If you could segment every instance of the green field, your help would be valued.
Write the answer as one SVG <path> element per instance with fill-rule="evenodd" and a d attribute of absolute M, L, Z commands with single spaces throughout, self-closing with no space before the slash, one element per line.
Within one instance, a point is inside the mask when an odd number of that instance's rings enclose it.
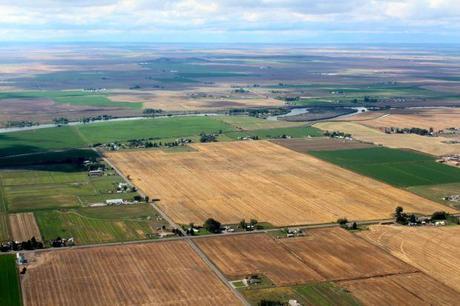
<path fill-rule="evenodd" d="M 260 139 L 267 139 L 280 138 L 284 135 L 288 136 L 292 138 L 301 138 L 310 136 L 315 137 L 323 136 L 323 132 L 319 129 L 312 127 L 308 126 L 306 127 L 294 127 L 282 128 L 266 129 L 262 129 L 250 131 L 245 131 L 231 132 L 225 133 L 225 137 L 226 136 L 233 140 L 237 139 L 241 137 L 252 137 L 256 136 Z"/>
<path fill-rule="evenodd" d="M 229 124 L 238 130 L 254 130 L 261 129 L 284 128 L 289 127 L 302 126 L 306 123 L 298 122 L 291 122 L 279 120 L 270 120 L 262 119 L 254 117 L 246 116 L 219 116 L 215 118 Z"/>
<path fill-rule="evenodd" d="M 30 153 L 47 151 L 87 147 L 94 144 L 143 138 L 151 138 L 155 140 L 171 140 L 182 137 L 198 137 L 201 132 L 210 133 L 226 132 L 236 130 L 231 126 L 221 121 L 209 117 L 203 116 L 201 117 L 178 117 L 123 121 L 98 123 L 75 126 L 67 126 L 56 128 L 49 128 L 27 131 L 0 134 L 0 157 L 9 155 Z"/>
<path fill-rule="evenodd" d="M 314 283 L 304 285 L 289 287 L 266 288 L 262 289 L 240 289 L 240 291 L 245 297 L 251 305 L 259 305 L 261 300 L 280 302 L 285 306 L 290 299 L 296 300 L 302 305 L 318 305 L 322 306 L 335 305 L 341 305 L 345 306 L 350 305 L 361 305 L 350 293 L 332 283 Z"/>
<path fill-rule="evenodd" d="M 0 99 L 34 99 L 47 98 L 61 104 L 82 105 L 88 106 L 109 107 L 141 108 L 143 107 L 143 103 L 119 102 L 112 101 L 104 94 L 79 91 L 24 91 L 22 92 L 4 92 L 0 93 Z"/>
<path fill-rule="evenodd" d="M 15 255 L 0 255 L 0 305 L 5 306 L 17 306 L 22 305 L 21 291 L 20 286 L 18 272 L 16 266 L 15 259 Z"/>
<path fill-rule="evenodd" d="M 55 210 L 37 211 L 35 214 L 44 242 L 59 236 L 65 238 L 74 237 L 77 244 L 86 244 L 151 239 L 147 235 L 152 234 L 156 232 L 156 228 L 167 224 L 163 221 L 157 221 L 157 214 L 150 205 L 144 204 L 139 204 L 135 205 L 111 207 L 85 208 L 66 210 Z"/>
<path fill-rule="evenodd" d="M 451 183 L 460 182 L 460 169 L 445 165 L 436 163 L 433 157 L 415 152 L 379 147 L 377 148 L 372 148 L 345 150 L 329 151 L 322 151 L 310 152 L 311 155 L 338 165 L 356 172 L 376 179 L 395 186 L 402 187 Z"/>

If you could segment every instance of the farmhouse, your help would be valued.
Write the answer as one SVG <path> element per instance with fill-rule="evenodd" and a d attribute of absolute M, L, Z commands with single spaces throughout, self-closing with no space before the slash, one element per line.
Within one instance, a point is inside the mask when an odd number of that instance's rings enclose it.
<path fill-rule="evenodd" d="M 109 205 L 122 205 L 126 202 L 122 199 L 108 199 L 107 201 L 106 199 L 106 204 Z"/>

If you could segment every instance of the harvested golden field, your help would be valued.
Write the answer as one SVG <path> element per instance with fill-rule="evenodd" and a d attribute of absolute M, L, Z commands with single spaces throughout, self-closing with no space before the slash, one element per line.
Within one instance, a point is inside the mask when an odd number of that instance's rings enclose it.
<path fill-rule="evenodd" d="M 157 205 L 177 223 L 184 224 L 195 223 L 200 224 L 212 216 L 224 224 L 237 223 L 244 218 L 248 220 L 252 218 L 279 226 L 294 224 L 304 224 L 334 222 L 342 216 L 354 220 L 384 219 L 391 217 L 396 206 L 402 206 L 408 211 L 429 214 L 435 211 L 444 210 L 444 206 L 422 198 L 413 194 L 360 175 L 307 155 L 295 152 L 267 141 L 256 141 L 252 142 L 233 142 L 191 145 L 197 152 L 168 153 L 157 151 L 130 151 L 110 153 L 106 154 L 116 167 L 129 177 L 134 184 L 151 198 L 160 199 Z"/>
<path fill-rule="evenodd" d="M 315 281 L 332 281 L 413 272 L 418 271 L 411 266 L 383 251 L 378 247 L 340 228 L 307 230 L 304 237 L 276 239 L 264 234 L 217 237 L 195 240 L 203 251 L 219 268 L 226 275 L 233 279 L 240 278 L 253 273 L 262 273 L 279 286 L 292 285 Z"/>
<path fill-rule="evenodd" d="M 41 235 L 33 213 L 29 212 L 27 213 L 23 213 L 9 214 L 9 220 L 12 236 L 15 241 L 26 241 L 34 237 L 35 237 L 37 241 L 42 241 Z"/>
<path fill-rule="evenodd" d="M 254 273 L 260 273 L 266 276 L 278 286 L 300 284 L 312 281 L 324 280 L 325 279 L 312 269 L 305 265 L 297 257 L 286 250 L 279 242 L 264 234 L 258 234 L 254 235 L 244 235 L 221 237 L 217 237 L 202 239 L 197 239 L 196 242 L 203 251 L 218 267 L 225 275 L 232 279 L 238 279 Z"/>
<path fill-rule="evenodd" d="M 412 134 L 387 134 L 379 130 L 368 127 L 356 122 L 346 122 L 333 121 L 329 122 L 316 123 L 314 126 L 325 131 L 339 131 L 351 134 L 356 139 L 367 142 L 370 142 L 392 148 L 405 148 L 419 151 L 438 156 L 443 155 L 456 154 L 460 153 L 460 144 L 448 144 L 449 138 L 441 137 L 429 137 Z"/>
<path fill-rule="evenodd" d="M 293 253 L 304 262 L 308 266 L 328 280 L 354 279 L 375 276 L 412 272 L 417 270 L 402 261 L 381 250 L 381 249 L 350 233 L 345 230 L 338 228 L 314 230 L 307 230 L 305 237 L 301 237 L 288 239 L 281 239 L 280 241 L 289 251 Z"/>
<path fill-rule="evenodd" d="M 460 226 L 444 227 L 413 227 L 391 226 L 372 226 L 369 231 L 364 231 L 358 234 L 369 241 L 387 250 L 395 256 L 421 270 L 441 282 L 455 289 L 460 292 Z"/>
<path fill-rule="evenodd" d="M 434 108 L 430 109 L 415 109 L 393 110 L 382 112 L 368 112 L 362 113 L 356 116 L 350 117 L 345 120 L 352 121 L 358 121 L 362 124 L 370 127 L 382 129 L 387 127 L 408 128 L 414 127 L 428 129 L 432 128 L 436 131 L 452 127 L 460 127 L 460 109 L 456 108 Z"/>
<path fill-rule="evenodd" d="M 200 258 L 185 241 L 168 242 L 132 245 L 128 246 L 99 247 L 84 249 L 36 253 L 22 281 L 22 288 L 25 304 L 29 306 L 48 305 L 102 306 L 125 305 L 240 305 L 241 303 Z"/>
<path fill-rule="evenodd" d="M 458 305 L 460 298 L 460 294 L 454 290 L 420 272 L 415 273 L 403 274 L 339 282 L 339 285 L 347 289 L 364 305 L 386 305 L 390 306 L 397 305 Z"/>

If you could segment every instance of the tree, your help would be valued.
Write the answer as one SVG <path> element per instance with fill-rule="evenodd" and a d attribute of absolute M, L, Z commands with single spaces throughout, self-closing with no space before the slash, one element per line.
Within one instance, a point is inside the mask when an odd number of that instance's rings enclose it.
<path fill-rule="evenodd" d="M 444 211 L 436 211 L 438 212 L 434 212 L 431 217 L 432 220 L 446 220 L 447 218 L 447 213 Z"/>
<path fill-rule="evenodd" d="M 250 225 L 253 226 L 254 226 L 259 222 L 255 219 L 251 219 L 250 221 Z"/>
<path fill-rule="evenodd" d="M 245 220 L 246 219 L 242 219 L 239 224 L 240 228 L 244 229 L 244 231 L 247 227 L 247 224 Z"/>
<path fill-rule="evenodd" d="M 149 196 L 146 195 L 144 199 L 146 203 L 149 203 L 150 198 L 149 200 Z"/>
<path fill-rule="evenodd" d="M 257 304 L 260 306 L 282 306 L 283 304 L 279 301 L 267 300 L 263 299 Z"/>
<path fill-rule="evenodd" d="M 342 226 L 346 225 L 348 222 L 347 218 L 339 218 L 338 220 L 337 218 L 337 223 L 341 225 Z"/>
<path fill-rule="evenodd" d="M 204 228 L 208 231 L 212 233 L 220 233 L 221 229 L 221 223 L 218 221 L 212 218 L 210 218 L 206 220 L 204 224 Z"/>
<path fill-rule="evenodd" d="M 355 222 L 353 222 L 351 229 L 353 230 L 357 230 L 358 228 L 357 223 Z"/>
<path fill-rule="evenodd" d="M 405 214 L 403 208 L 401 206 L 397 206 L 399 207 L 396 207 L 394 217 L 395 215 L 396 222 L 402 224 L 407 224 L 407 214 Z"/>

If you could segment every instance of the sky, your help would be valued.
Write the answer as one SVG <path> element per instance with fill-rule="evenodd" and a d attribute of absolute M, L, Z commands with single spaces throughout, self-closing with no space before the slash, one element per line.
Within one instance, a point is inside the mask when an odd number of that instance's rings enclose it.
<path fill-rule="evenodd" d="M 0 42 L 18 41 L 23 42 L 44 42 L 48 41 L 65 42 L 80 41 L 111 42 L 161 42 L 216 43 L 389 43 L 460 43 L 460 0 L 250 0 L 122 0 L 118 1 L 106 0 L 0 0 Z"/>

